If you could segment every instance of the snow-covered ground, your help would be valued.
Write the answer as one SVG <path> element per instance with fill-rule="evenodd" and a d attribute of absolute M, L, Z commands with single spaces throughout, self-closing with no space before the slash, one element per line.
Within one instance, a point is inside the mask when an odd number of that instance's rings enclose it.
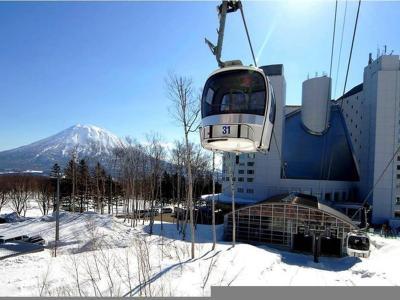
<path fill-rule="evenodd" d="M 206 225 L 198 225 L 196 236 L 196 259 L 190 259 L 190 243 L 182 241 L 176 230 L 176 224 L 164 223 L 162 231 L 160 223 L 154 224 L 154 234 L 150 237 L 148 224 L 140 225 L 134 228 L 111 216 L 92 213 L 76 214 L 61 212 L 60 243 L 56 257 L 53 256 L 52 242 L 54 238 L 55 223 L 52 215 L 42 217 L 33 206 L 23 222 L 0 224 L 0 235 L 40 234 L 51 244 L 46 251 L 0 260 L 0 296 L 37 296 L 41 295 L 62 296 L 96 295 L 109 296 L 137 295 L 168 296 L 201 296 L 210 295 L 210 286 L 247 285 L 400 285 L 400 269 L 397 262 L 400 255 L 400 239 L 388 239 L 375 235 L 371 237 L 373 245 L 370 259 L 360 259 L 351 257 L 335 258 L 322 257 L 320 263 L 316 264 L 311 256 L 277 250 L 266 246 L 260 247 L 239 243 L 233 249 L 229 243 L 221 241 L 223 226 L 218 226 L 218 235 L 219 241 L 215 250 L 211 252 L 211 227 Z"/>

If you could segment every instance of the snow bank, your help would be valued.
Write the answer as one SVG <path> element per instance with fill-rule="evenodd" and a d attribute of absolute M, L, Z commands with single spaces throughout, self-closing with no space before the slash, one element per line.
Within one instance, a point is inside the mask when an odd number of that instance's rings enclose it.
<path fill-rule="evenodd" d="M 18 216 L 18 214 L 14 212 L 6 214 L 0 214 L 0 219 L 1 219 L 5 221 L 5 223 L 20 222 L 26 220 L 26 218 L 21 216 Z"/>

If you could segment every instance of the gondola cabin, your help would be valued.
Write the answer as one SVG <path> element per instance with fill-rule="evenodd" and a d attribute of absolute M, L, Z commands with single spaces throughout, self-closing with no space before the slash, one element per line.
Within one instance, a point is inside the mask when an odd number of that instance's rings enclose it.
<path fill-rule="evenodd" d="M 275 101 L 273 91 L 269 81 L 262 69 L 250 66 L 234 65 L 235 66 L 224 67 L 212 73 L 206 82 L 203 91 L 201 103 L 202 125 L 200 131 L 202 146 L 209 150 L 240 153 L 247 153 L 261 151 L 269 151 L 275 118 Z"/>
<path fill-rule="evenodd" d="M 368 236 L 366 233 L 358 232 L 349 232 L 347 236 L 347 253 L 349 256 L 362 257 L 366 258 L 369 257 L 370 253 L 370 241 Z"/>

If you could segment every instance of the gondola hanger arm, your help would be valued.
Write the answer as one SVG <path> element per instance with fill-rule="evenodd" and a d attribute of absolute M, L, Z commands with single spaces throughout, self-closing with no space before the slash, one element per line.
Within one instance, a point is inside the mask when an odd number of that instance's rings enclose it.
<path fill-rule="evenodd" d="M 241 9 L 241 2 L 238 0 L 231 1 L 224 1 L 217 7 L 219 19 L 219 29 L 217 29 L 218 37 L 217 45 L 216 46 L 206 38 L 205 39 L 206 44 L 208 45 L 212 53 L 216 58 L 219 67 L 225 67 L 229 65 L 240 65 L 242 64 L 240 60 L 227 61 L 225 62 L 221 60 L 221 57 L 223 42 L 225 27 L 226 17 L 228 13 L 235 12 L 239 9 Z"/>

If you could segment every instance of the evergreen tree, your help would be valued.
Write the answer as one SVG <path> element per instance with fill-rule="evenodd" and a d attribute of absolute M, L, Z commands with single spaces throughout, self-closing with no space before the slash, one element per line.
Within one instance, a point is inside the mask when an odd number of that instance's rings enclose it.
<path fill-rule="evenodd" d="M 60 166 L 56 163 L 55 163 L 52 168 L 51 171 L 51 176 L 53 177 L 57 177 L 61 175 L 61 170 Z"/>
<path fill-rule="evenodd" d="M 80 212 L 83 212 L 84 202 L 84 201 L 88 201 L 87 199 L 89 188 L 89 184 L 90 178 L 89 169 L 85 159 L 81 159 L 78 164 L 78 176 L 77 180 L 78 184 L 78 192 L 80 200 L 80 205 L 79 203 L 80 208 Z"/>
<path fill-rule="evenodd" d="M 76 176 L 77 178 L 76 169 L 76 164 L 74 156 L 68 163 L 66 168 L 64 170 L 65 178 L 69 184 L 70 200 L 69 204 L 70 210 L 70 211 L 74 212 L 75 210 L 75 196 Z"/>

